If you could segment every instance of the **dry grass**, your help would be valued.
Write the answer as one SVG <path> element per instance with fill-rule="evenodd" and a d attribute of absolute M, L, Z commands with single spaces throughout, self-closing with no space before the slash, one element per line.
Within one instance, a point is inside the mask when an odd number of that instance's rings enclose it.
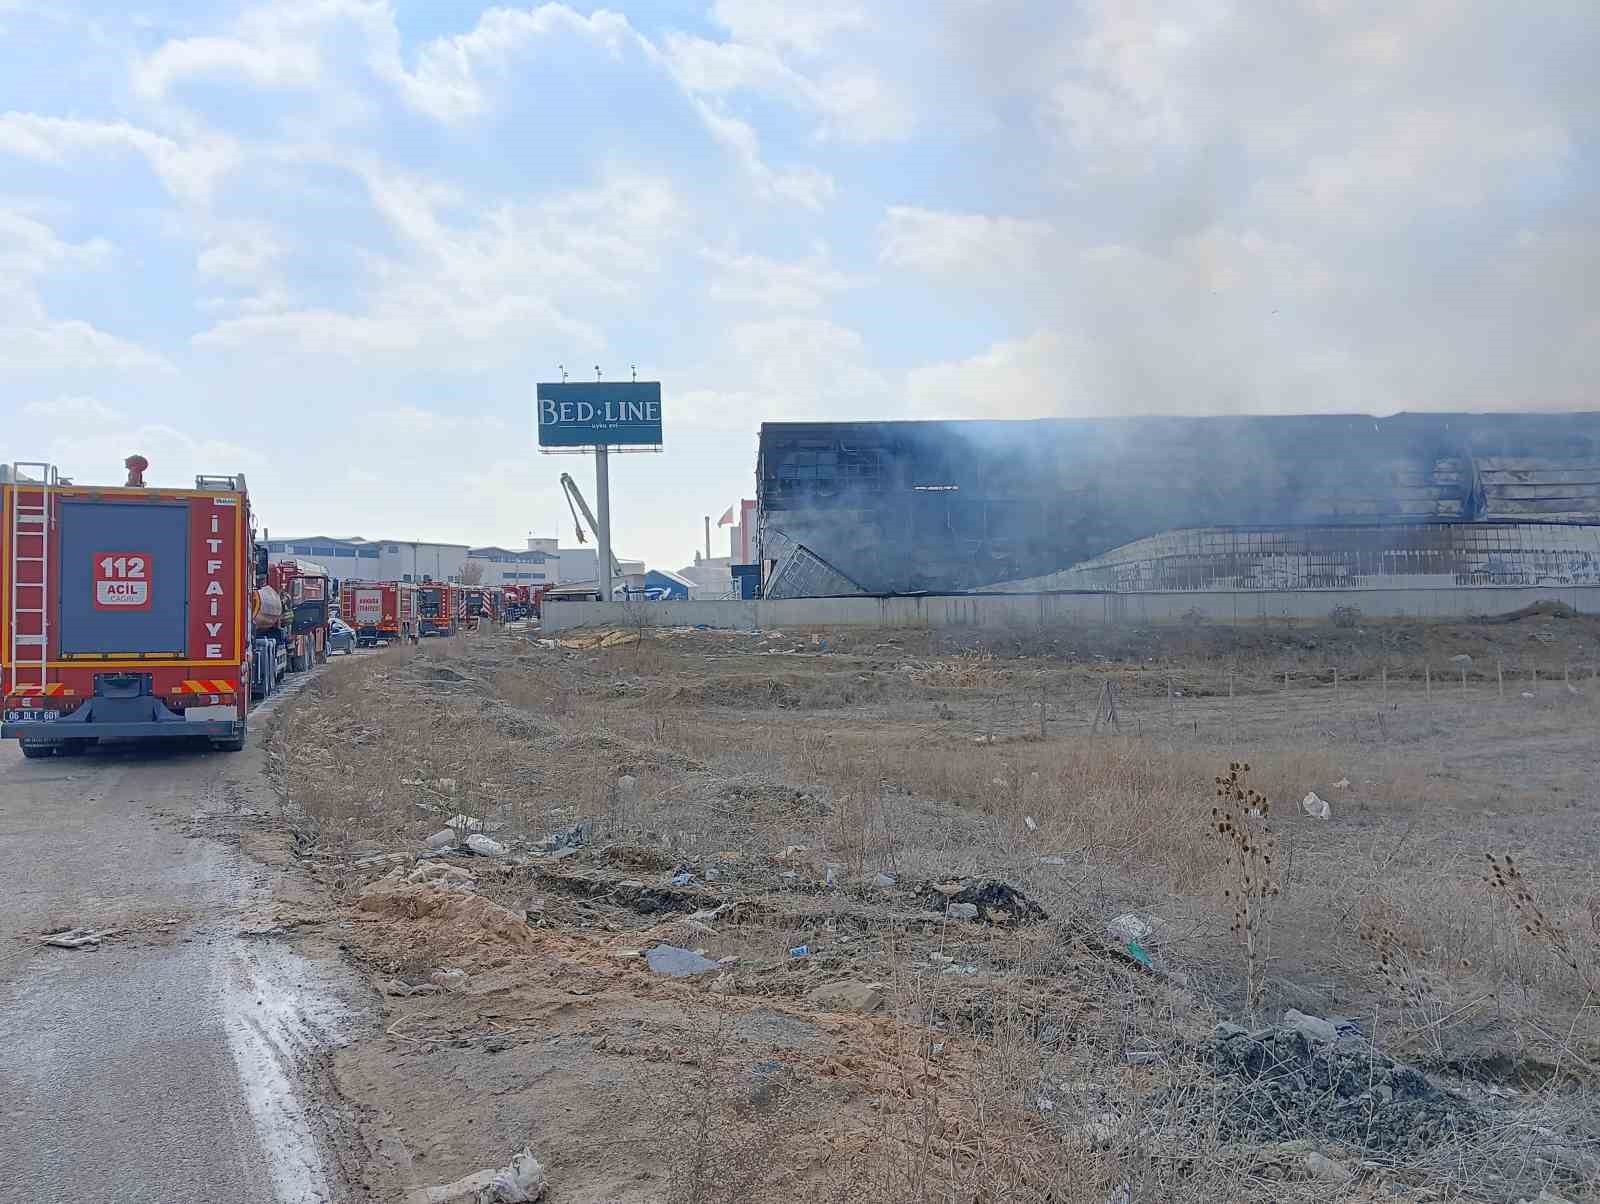
<path fill-rule="evenodd" d="M 1555 686 L 1501 703 L 1492 659 L 1445 688 L 1446 652 L 1480 636 L 1393 630 L 1377 652 L 1356 628 L 1338 628 L 1340 647 L 1219 655 L 1204 631 L 1155 662 L 1012 655 L 831 635 L 828 655 L 810 638 L 692 643 L 640 627 L 627 642 L 584 650 L 540 650 L 506 637 L 363 659 L 318 684 L 313 706 L 289 709 L 272 735 L 277 771 L 292 813 L 318 847 L 345 852 L 410 848 L 460 810 L 485 818 L 499 840 L 530 842 L 584 820 L 598 839 L 659 851 L 651 864 L 725 868 L 719 889 L 783 905 L 698 937 L 742 965 L 728 997 L 788 998 L 815 974 L 852 975 L 889 984 L 892 1022 L 873 1030 L 874 1069 L 857 1096 L 801 1093 L 752 1112 L 747 1071 L 708 1027 L 695 1098 L 665 1125 L 676 1199 L 766 1199 L 745 1167 L 796 1159 L 795 1134 L 829 1135 L 808 1189 L 836 1199 L 1062 1201 L 1329 1198 L 1286 1154 L 1226 1147 L 1217 1136 L 1220 1101 L 1195 1053 L 1217 1014 L 1296 1007 L 1355 1016 L 1388 1047 L 1441 1069 L 1467 1066 L 1524 1090 L 1524 1116 L 1463 1149 L 1369 1173 L 1341 1199 L 1430 1184 L 1436 1200 L 1492 1195 L 1535 1121 L 1554 1134 L 1582 1132 L 1600 1050 L 1596 981 L 1600 894 L 1591 856 L 1538 833 L 1542 789 L 1588 782 L 1572 752 L 1595 717 L 1594 698 Z M 1007 935 L 970 926 L 910 927 L 875 906 L 866 884 L 881 871 L 905 881 L 988 876 L 1016 882 L 1052 914 L 1047 929 Z M 1125 910 L 1155 924 L 1151 946 L 1173 979 L 1156 980 L 1082 943 Z M 1278 805 L 1273 849 L 1249 813 L 1256 797 L 1295 801 L 1311 788 L 1333 801 L 1328 824 Z M 1109 675 L 1122 682 L 1123 729 L 1091 736 L 1097 692 Z M 1212 837 L 1219 767 L 1248 757 L 1250 787 L 1230 776 L 1231 827 Z M 1533 846 L 1484 880 L 1483 852 L 1519 829 Z M 484 887 L 507 903 L 542 888 L 511 874 Z M 571 904 L 551 923 L 626 924 Z M 828 1122 L 868 1103 L 872 1125 Z M 804 943 L 819 951 L 803 966 L 782 952 Z M 1559 744 L 1568 764 L 1539 764 Z M 1229 929 L 1246 945 L 1244 975 Z M 842 890 L 821 886 L 830 865 Z"/>

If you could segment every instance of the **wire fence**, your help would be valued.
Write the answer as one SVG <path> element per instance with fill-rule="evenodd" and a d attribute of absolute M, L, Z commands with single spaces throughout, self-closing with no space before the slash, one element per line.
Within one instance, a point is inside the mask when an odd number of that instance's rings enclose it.
<path fill-rule="evenodd" d="M 1600 660 L 1560 664 L 1500 661 L 1490 662 L 1421 662 L 1352 671 L 1334 665 L 1293 667 L 1278 671 L 1177 668 L 1110 669 L 1102 675 L 1079 673 L 1030 686 L 1011 684 L 991 690 L 982 719 L 980 742 L 1081 731 L 1153 734 L 1180 729 L 1226 736 L 1241 722 L 1255 723 L 1274 710 L 1279 720 L 1331 718 L 1341 713 L 1378 716 L 1405 708 L 1545 704 L 1600 699 Z"/>

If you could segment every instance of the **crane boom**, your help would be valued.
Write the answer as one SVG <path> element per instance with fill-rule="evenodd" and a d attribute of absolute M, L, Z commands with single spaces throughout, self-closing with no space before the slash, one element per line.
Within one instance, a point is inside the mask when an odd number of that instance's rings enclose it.
<path fill-rule="evenodd" d="M 588 523 L 590 530 L 598 532 L 598 522 L 574 480 L 569 473 L 561 473 L 560 483 L 567 498 L 570 510 L 576 507 L 574 514 L 577 539 L 580 544 L 585 542 L 582 524 L 578 521 L 577 512 L 581 512 L 582 516 Z M 613 554 L 612 558 L 612 577 L 614 581 L 622 581 L 622 575 L 619 564 Z"/>

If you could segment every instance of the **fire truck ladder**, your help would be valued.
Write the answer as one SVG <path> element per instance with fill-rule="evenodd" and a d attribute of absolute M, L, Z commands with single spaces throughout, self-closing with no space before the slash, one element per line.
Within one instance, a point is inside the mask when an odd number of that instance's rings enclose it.
<path fill-rule="evenodd" d="M 10 693 L 36 690 L 43 692 L 47 684 L 49 632 L 48 597 L 50 532 L 54 523 L 54 495 L 51 490 L 58 482 L 56 467 L 46 463 L 14 462 L 11 473 L 12 495 L 7 572 L 9 587 L 9 640 L 12 658 Z M 36 541 L 38 555 L 23 555 L 23 540 Z"/>

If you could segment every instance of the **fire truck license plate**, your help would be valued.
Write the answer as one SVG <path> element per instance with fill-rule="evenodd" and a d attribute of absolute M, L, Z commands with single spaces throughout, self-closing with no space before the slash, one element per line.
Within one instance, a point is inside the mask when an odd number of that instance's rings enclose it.
<path fill-rule="evenodd" d="M 44 722 L 53 721 L 60 718 L 60 712 L 56 710 L 36 710 L 8 709 L 5 713 L 7 723 L 30 722 Z"/>
<path fill-rule="evenodd" d="M 121 552 L 99 552 L 93 558 L 94 607 L 101 610 L 148 609 L 151 603 L 151 556 L 147 553 Z"/>

